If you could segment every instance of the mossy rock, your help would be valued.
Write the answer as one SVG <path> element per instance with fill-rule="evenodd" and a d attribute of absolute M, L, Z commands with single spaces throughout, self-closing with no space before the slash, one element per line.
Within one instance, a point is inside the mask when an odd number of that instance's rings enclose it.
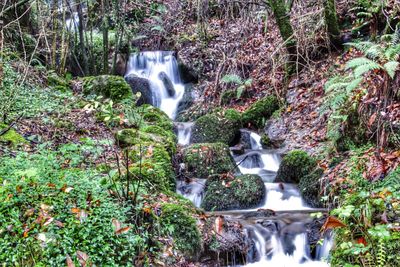
<path fill-rule="evenodd" d="M 208 143 L 221 142 L 229 145 L 233 144 L 238 136 L 240 128 L 242 124 L 241 118 L 241 114 L 235 110 L 231 109 L 224 111 L 205 115 L 197 119 L 192 130 L 191 143 Z"/>
<path fill-rule="evenodd" d="M 115 138 L 117 143 L 120 147 L 124 148 L 132 146 L 137 146 L 147 144 L 147 143 L 152 144 L 155 146 L 161 146 L 167 150 L 171 156 L 176 153 L 176 138 L 172 132 L 164 131 L 164 133 L 156 132 L 163 129 L 155 126 L 146 126 L 142 130 L 134 129 L 124 129 L 120 130 L 115 133 Z"/>
<path fill-rule="evenodd" d="M 299 184 L 299 190 L 305 202 L 309 205 L 314 208 L 317 208 L 322 207 L 320 192 L 320 178 L 321 178 L 323 174 L 323 170 L 320 168 L 316 168 L 315 170 L 301 178 Z"/>
<path fill-rule="evenodd" d="M 4 134 L 0 136 L 0 144 L 4 144 L 9 145 L 12 147 L 16 147 L 27 143 L 27 141 L 19 134 L 13 129 L 11 128 Z M 0 132 L 1 132 L 7 128 L 8 128 L 8 125 L 2 124 L 0 124 Z"/>
<path fill-rule="evenodd" d="M 367 129 L 360 118 L 356 107 L 351 107 L 347 112 L 347 119 L 346 124 L 341 131 L 339 137 L 336 141 L 336 146 L 339 151 L 347 151 L 359 147 L 368 142 Z"/>
<path fill-rule="evenodd" d="M 209 175 L 226 173 L 235 170 L 235 163 L 230 153 L 228 146 L 222 143 L 202 143 L 200 144 L 194 144 L 187 147 L 183 149 L 183 162 L 185 163 L 186 173 L 187 176 L 192 177 L 207 178 Z"/>
<path fill-rule="evenodd" d="M 279 168 L 275 182 L 292 183 L 299 183 L 302 178 L 310 173 L 316 166 L 316 161 L 304 151 L 298 150 L 293 150 L 286 155 L 283 159 Z"/>
<path fill-rule="evenodd" d="M 166 113 L 155 107 L 148 104 L 145 104 L 137 108 L 138 113 L 142 116 L 144 122 L 150 125 L 155 125 L 167 131 L 173 131 L 173 123 Z"/>
<path fill-rule="evenodd" d="M 68 81 L 64 78 L 60 76 L 56 73 L 54 72 L 52 72 L 48 74 L 47 79 L 47 84 L 53 88 L 54 89 L 63 92 L 69 91 L 70 90 L 70 86 Z"/>
<path fill-rule="evenodd" d="M 261 144 L 263 148 L 269 148 L 273 147 L 273 145 L 271 141 L 271 140 L 266 133 L 263 133 L 261 136 Z"/>
<path fill-rule="evenodd" d="M 99 76 L 92 76 L 83 78 L 83 93 L 87 95 L 90 94 L 94 94 L 101 95 L 107 98 L 109 98 L 115 101 L 120 101 L 124 99 L 128 99 L 133 97 L 132 91 L 130 86 L 124 79 L 123 77 L 110 75 L 103 75 Z"/>
<path fill-rule="evenodd" d="M 174 243 L 176 247 L 187 255 L 193 255 L 197 253 L 201 248 L 201 236 L 199 230 L 198 230 L 196 221 L 193 217 L 190 210 L 183 205 L 179 204 L 174 204 L 166 203 L 161 205 L 161 214 L 159 218 L 161 233 L 166 236 L 170 236 L 174 239 Z"/>
<path fill-rule="evenodd" d="M 243 114 L 242 118 L 245 126 L 249 125 L 249 124 L 257 128 L 261 128 L 265 126 L 264 125 L 267 119 L 269 119 L 274 112 L 279 109 L 279 103 L 276 97 L 271 95 L 264 98 L 252 104 Z"/>
<path fill-rule="evenodd" d="M 205 195 L 201 207 L 208 211 L 213 210 L 244 209 L 256 207 L 262 204 L 265 197 L 266 192 L 264 184 L 260 176 L 256 175 L 243 175 L 235 177 L 223 176 L 216 175 L 209 178 L 206 183 Z"/>

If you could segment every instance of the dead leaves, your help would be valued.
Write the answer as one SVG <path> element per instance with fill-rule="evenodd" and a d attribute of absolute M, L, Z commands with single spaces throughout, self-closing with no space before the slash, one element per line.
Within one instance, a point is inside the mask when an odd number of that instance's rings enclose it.
<path fill-rule="evenodd" d="M 330 216 L 329 216 L 322 227 L 321 231 L 325 231 L 329 229 L 333 229 L 341 227 L 346 227 L 346 225 L 338 219 L 336 217 Z"/>
<path fill-rule="evenodd" d="M 118 235 L 126 233 L 131 229 L 131 226 L 123 227 L 121 225 L 121 221 L 120 223 L 117 219 L 113 219 L 112 222 L 113 225 L 115 229 L 115 234 Z"/>

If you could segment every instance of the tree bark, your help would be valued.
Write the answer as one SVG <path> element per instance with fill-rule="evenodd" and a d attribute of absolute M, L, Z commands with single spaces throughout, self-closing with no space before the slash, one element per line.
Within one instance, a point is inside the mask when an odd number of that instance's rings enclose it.
<path fill-rule="evenodd" d="M 89 74 L 88 58 L 87 58 L 85 42 L 84 35 L 84 19 L 83 14 L 82 5 L 80 2 L 77 6 L 77 10 L 79 19 L 78 28 L 79 32 L 80 46 L 81 54 L 83 61 L 83 70 L 85 74 L 85 75 Z"/>
<path fill-rule="evenodd" d="M 103 5 L 102 7 L 103 15 L 103 23 L 102 27 L 103 35 L 103 71 L 106 75 L 109 71 L 108 57 L 109 55 L 109 42 L 108 29 L 109 31 L 108 20 L 109 4 L 109 0 L 104 0 L 102 1 Z"/>
<path fill-rule="evenodd" d="M 297 62 L 297 44 L 296 40 L 294 36 L 294 32 L 290 21 L 290 17 L 287 11 L 286 0 L 268 0 L 273 13 L 275 17 L 276 22 L 279 28 L 281 36 L 285 43 L 286 48 L 289 54 L 289 64 L 291 65 Z"/>
<path fill-rule="evenodd" d="M 339 26 L 336 9 L 335 0 L 324 0 L 324 13 L 327 30 L 331 43 L 337 48 L 341 46 L 340 28 Z"/>

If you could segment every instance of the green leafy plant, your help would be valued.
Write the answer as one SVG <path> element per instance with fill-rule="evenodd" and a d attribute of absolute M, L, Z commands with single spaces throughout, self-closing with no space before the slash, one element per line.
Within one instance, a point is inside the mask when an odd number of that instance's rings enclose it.
<path fill-rule="evenodd" d="M 221 82 L 225 83 L 226 84 L 233 84 L 237 86 L 236 89 L 236 98 L 239 99 L 247 88 L 251 87 L 252 83 L 252 79 L 242 80 L 242 78 L 235 74 L 228 74 L 224 76 L 223 76 L 221 80 Z"/>

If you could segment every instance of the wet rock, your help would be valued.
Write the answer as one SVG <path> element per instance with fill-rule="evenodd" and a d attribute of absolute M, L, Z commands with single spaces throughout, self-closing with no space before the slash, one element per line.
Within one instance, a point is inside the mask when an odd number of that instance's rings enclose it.
<path fill-rule="evenodd" d="M 245 219 L 254 218 L 266 218 L 275 216 L 275 211 L 268 209 L 258 209 L 257 211 L 253 211 L 245 213 L 241 218 L 247 220 Z"/>
<path fill-rule="evenodd" d="M 280 236 L 283 246 L 284 252 L 287 254 L 293 254 L 293 253 L 296 248 L 294 242 L 296 236 L 300 234 L 308 232 L 303 222 L 294 222 L 282 228 L 280 232 Z"/>
<path fill-rule="evenodd" d="M 126 71 L 127 63 L 127 56 L 124 54 L 120 54 L 120 52 L 117 56 L 115 72 L 116 74 L 121 76 L 125 75 Z"/>
<path fill-rule="evenodd" d="M 230 147 L 230 151 L 231 150 L 233 154 L 238 155 L 243 155 L 245 153 L 245 149 L 243 145 L 241 144 L 239 144 L 233 147 Z"/>
<path fill-rule="evenodd" d="M 120 101 L 124 99 L 132 98 L 132 92 L 130 88 L 128 83 L 122 78 L 124 77 L 109 75 L 102 75 L 98 76 L 90 76 L 82 78 L 83 84 L 83 93 L 87 95 L 92 94 L 101 95 L 107 98 L 109 98 L 115 101 Z"/>
<path fill-rule="evenodd" d="M 206 183 L 205 194 L 201 207 L 208 211 L 213 210 L 243 209 L 256 207 L 260 205 L 264 199 L 266 192 L 264 184 L 260 176 L 256 175 L 243 175 L 235 177 L 228 175 L 217 175 L 209 177 Z"/>
<path fill-rule="evenodd" d="M 174 97 L 175 95 L 175 91 L 174 86 L 172 82 L 165 72 L 160 72 L 158 77 L 162 82 L 164 85 L 169 97 Z"/>
<path fill-rule="evenodd" d="M 322 207 L 320 192 L 320 179 L 323 175 L 323 171 L 321 168 L 317 168 L 302 178 L 301 179 L 299 183 L 299 190 L 305 202 L 310 206 L 314 208 L 317 208 Z"/>
<path fill-rule="evenodd" d="M 275 147 L 273 148 L 278 148 L 282 146 L 286 138 L 285 133 L 286 135 L 287 128 L 283 120 L 284 119 L 272 119 L 267 122 L 265 130 L 266 134 L 266 136 L 268 139 L 268 146 Z M 267 140 L 264 136 L 264 142 Z"/>
<path fill-rule="evenodd" d="M 240 132 L 240 143 L 243 147 L 245 149 L 251 149 L 251 133 L 250 131 L 245 129 L 241 129 Z"/>
<path fill-rule="evenodd" d="M 185 63 L 180 62 L 179 64 L 178 62 L 178 67 L 181 79 L 183 83 L 197 83 L 199 78 L 198 75 L 195 70 L 184 64 Z"/>
<path fill-rule="evenodd" d="M 178 105 L 177 110 L 177 116 L 178 118 L 180 114 L 189 108 L 193 104 L 194 100 L 193 93 L 192 95 L 193 86 L 190 84 L 186 84 L 185 87 L 185 91 L 183 96 L 181 100 Z"/>
<path fill-rule="evenodd" d="M 140 92 L 141 96 L 138 102 L 138 105 L 147 104 L 156 105 L 155 101 L 153 101 L 153 95 L 152 93 L 150 81 L 148 79 L 139 77 L 135 74 L 131 74 L 125 77 L 126 82 L 130 85 L 132 92 L 135 93 Z"/>
<path fill-rule="evenodd" d="M 312 255 L 315 255 L 315 250 L 317 246 L 319 240 L 322 238 L 323 234 L 321 231 L 321 229 L 325 222 L 327 217 L 328 216 L 324 215 L 323 216 L 319 218 L 315 218 L 310 222 L 306 224 L 307 232 L 307 238 L 310 245 Z"/>

